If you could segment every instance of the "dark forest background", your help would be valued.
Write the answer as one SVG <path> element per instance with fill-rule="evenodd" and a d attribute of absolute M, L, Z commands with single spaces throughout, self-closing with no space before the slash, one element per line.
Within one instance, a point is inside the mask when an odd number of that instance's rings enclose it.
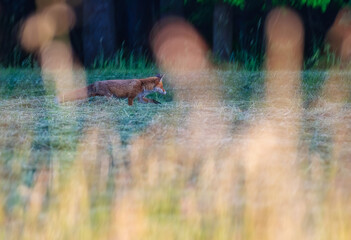
<path fill-rule="evenodd" d="M 284 1 L 274 0 L 269 1 L 239 0 L 216 1 L 211 0 L 88 0 L 71 0 L 66 2 L 73 8 L 76 15 L 76 22 L 69 35 L 76 59 L 86 66 L 91 66 L 96 58 L 103 56 L 107 60 L 111 58 L 122 49 L 125 57 L 132 55 L 136 58 L 142 57 L 152 61 L 153 57 L 149 45 L 149 36 L 153 26 L 161 19 L 167 16 L 174 15 L 184 18 L 194 25 L 212 49 L 214 58 L 225 61 L 236 62 L 244 62 L 254 59 L 259 62 L 263 58 L 264 48 L 264 39 L 263 32 L 266 15 L 272 8 L 282 5 L 294 8 L 302 18 L 305 28 L 305 58 L 311 58 L 316 52 L 323 48 L 325 35 L 332 24 L 340 8 L 348 4 L 348 1 L 308 0 L 300 0 Z M 0 64 L 5 67 L 12 66 L 23 66 L 32 65 L 36 61 L 35 54 L 24 51 L 20 44 L 19 35 L 23 21 L 37 10 L 38 1 L 32 0 L 0 0 Z"/>

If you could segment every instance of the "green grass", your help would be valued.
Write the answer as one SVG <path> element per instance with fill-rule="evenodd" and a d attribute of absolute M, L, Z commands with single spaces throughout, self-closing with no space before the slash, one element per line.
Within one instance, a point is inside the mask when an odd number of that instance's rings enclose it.
<path fill-rule="evenodd" d="M 1 69 L 0 84 L 1 99 L 0 104 L 1 114 L 5 116 L 2 120 L 2 139 L 9 135 L 23 136 L 30 135 L 32 139 L 31 148 L 40 155 L 41 149 L 45 149 L 44 159 L 47 157 L 46 152 L 65 151 L 72 152 L 76 151 L 76 146 L 83 133 L 84 129 L 98 125 L 119 136 L 123 145 L 128 145 L 133 136 L 138 135 L 146 130 L 150 124 L 159 120 L 167 127 L 167 123 L 163 122 L 166 118 L 172 122 L 181 122 L 185 117 L 191 106 L 191 102 L 179 102 L 174 100 L 174 90 L 166 79 L 165 86 L 168 95 L 151 94 L 150 97 L 162 102 L 162 105 L 141 104 L 136 101 L 133 107 L 128 107 L 126 99 L 108 99 L 104 97 L 97 97 L 73 103 L 66 103 L 60 106 L 54 103 L 54 85 L 44 86 L 39 70 L 24 69 Z M 216 75 L 220 81 L 221 104 L 225 112 L 219 114 L 229 120 L 233 129 L 237 129 L 240 124 L 251 118 L 252 113 L 260 110 L 264 97 L 264 72 L 249 72 L 217 71 Z M 317 99 L 319 95 L 327 74 L 325 71 L 311 71 L 302 73 L 302 95 L 306 106 Z M 154 69 L 123 71 L 103 70 L 99 69 L 86 72 L 87 84 L 103 79 L 119 79 L 136 78 L 154 75 L 158 72 Z M 6 144 L 1 153 L 3 159 L 13 159 L 13 148 L 8 148 Z M 76 73 L 75 77 L 79 78 L 80 73 Z"/>
<path fill-rule="evenodd" d="M 215 102 L 201 103 L 196 95 L 185 101 L 176 98 L 176 91 L 190 91 L 177 88 L 167 78 L 165 84 L 167 96 L 151 95 L 163 104 L 157 105 L 136 103 L 130 108 L 125 99 L 109 99 L 102 97 L 58 105 L 54 101 L 54 90 L 52 85 L 43 83 L 38 69 L 0 69 L 0 239 L 93 239 L 122 238 L 129 235 L 133 239 L 268 239 L 277 234 L 286 235 L 275 224 L 292 216 L 290 210 L 303 205 L 302 217 L 297 218 L 306 226 L 299 228 L 296 224 L 286 223 L 285 227 L 308 238 L 312 234 L 317 239 L 349 239 L 351 222 L 347 189 L 336 181 L 339 171 L 336 165 L 334 147 L 337 143 L 334 130 L 341 113 L 348 117 L 349 103 L 344 103 L 338 114 L 330 114 L 331 109 L 342 104 L 313 105 L 319 98 L 328 74 L 324 71 L 302 72 L 302 97 L 304 102 L 300 121 L 296 173 L 290 165 L 286 168 L 284 160 L 288 154 L 281 155 L 275 167 L 264 161 L 251 165 L 247 163 L 253 153 L 262 146 L 266 146 L 260 159 L 268 160 L 274 153 L 269 150 L 270 138 L 260 140 L 256 132 L 265 131 L 264 126 L 253 131 L 263 119 L 274 118 L 274 114 L 266 111 L 264 99 L 265 85 L 265 72 L 216 71 L 215 75 L 220 80 L 219 89 L 220 97 Z M 131 71 L 107 69 L 90 70 L 86 74 L 88 83 L 104 79 L 145 77 L 156 74 L 155 68 Z M 284 108 L 278 110 L 281 120 L 279 127 L 289 124 L 292 110 Z M 278 141 L 283 146 L 290 137 L 289 133 Z M 345 121 L 342 128 L 347 133 L 350 129 L 349 122 Z M 250 169 L 254 166 L 263 171 L 254 175 Z M 199 126 L 201 135 L 192 134 L 192 130 Z M 212 129 L 226 129 L 223 134 L 218 130 L 211 136 Z M 333 189 L 339 189 L 346 197 L 341 197 Z M 75 73 L 75 78 L 82 78 L 81 73 Z M 342 143 L 346 146 L 350 142 L 345 138 Z M 217 135 L 219 139 L 206 139 Z M 347 146 L 342 152 L 348 154 Z"/>

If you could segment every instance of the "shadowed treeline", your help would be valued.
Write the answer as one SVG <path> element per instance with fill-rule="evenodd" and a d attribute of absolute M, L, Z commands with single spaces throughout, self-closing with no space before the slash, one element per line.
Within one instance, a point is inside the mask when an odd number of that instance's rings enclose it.
<path fill-rule="evenodd" d="M 74 59 L 78 61 L 85 66 L 94 68 L 103 67 L 108 63 L 118 65 L 121 60 L 140 61 L 140 57 L 144 57 L 148 63 L 154 60 L 149 43 L 149 33 L 155 23 L 165 17 L 172 16 L 181 17 L 190 22 L 205 39 L 213 53 L 213 59 L 233 63 L 248 69 L 258 69 L 262 66 L 265 49 L 262 41 L 264 37 L 264 23 L 269 11 L 278 6 L 289 6 L 299 13 L 306 29 L 304 54 L 306 58 L 306 66 L 310 68 L 318 64 L 325 46 L 324 41 L 327 32 L 333 22 L 338 11 L 349 2 L 345 0 L 331 1 L 327 0 L 291 1 L 280 0 L 264 2 L 233 0 L 226 1 L 204 0 L 142 0 L 104 0 L 100 1 L 64 0 L 20 0 L 16 1 L 0 0 L 0 64 L 4 66 L 21 67 L 35 67 L 40 59 L 36 54 L 30 53 L 21 45 L 18 37 L 23 23 L 34 14 L 58 4 L 67 6 L 75 15 L 74 25 L 70 27 L 66 40 L 71 42 Z M 46 28 L 45 23 L 37 27 Z"/>

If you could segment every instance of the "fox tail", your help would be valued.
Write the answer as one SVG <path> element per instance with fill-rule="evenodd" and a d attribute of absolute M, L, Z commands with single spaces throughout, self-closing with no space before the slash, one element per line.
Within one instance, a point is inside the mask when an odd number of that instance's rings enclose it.
<path fill-rule="evenodd" d="M 93 84 L 90 85 L 82 88 L 76 89 L 67 93 L 62 94 L 56 97 L 55 100 L 56 103 L 60 103 L 78 100 L 85 99 L 90 97 L 93 96 Z"/>

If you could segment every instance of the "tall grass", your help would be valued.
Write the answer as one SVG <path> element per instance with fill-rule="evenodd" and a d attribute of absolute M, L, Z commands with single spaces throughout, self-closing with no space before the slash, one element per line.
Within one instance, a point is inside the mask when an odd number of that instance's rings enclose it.
<path fill-rule="evenodd" d="M 1 178 L 0 207 L 1 238 L 7 239 L 230 239 L 348 239 L 350 223 L 348 176 L 349 168 L 344 166 L 349 155 L 348 140 L 340 138 L 350 129 L 346 119 L 349 115 L 348 105 L 321 100 L 323 104 L 305 109 L 299 134 L 299 145 L 293 152 L 285 149 L 291 142 L 292 131 L 281 136 L 276 126 L 286 127 L 296 120 L 289 108 L 273 109 L 275 113 L 266 111 L 262 102 L 253 102 L 247 110 L 242 110 L 229 99 L 220 101 L 218 107 L 204 106 L 193 97 L 192 102 L 164 103 L 160 106 L 137 105 L 128 109 L 124 101 L 99 99 L 89 102 L 55 106 L 51 96 L 1 100 Z M 210 133 L 215 129 L 229 128 L 218 139 L 202 138 L 193 129 L 201 123 L 201 132 Z M 207 118 L 200 118 L 191 111 L 196 105 L 206 113 Z M 262 118 L 275 119 L 276 113 L 281 120 L 277 123 L 262 122 Z M 333 132 L 334 126 L 339 121 L 343 131 Z M 338 114 L 327 115 L 336 107 L 342 107 Z"/>
<path fill-rule="evenodd" d="M 154 67 L 154 65 L 150 60 L 146 53 L 142 55 L 135 55 L 133 51 L 129 52 L 126 51 L 123 44 L 121 48 L 117 50 L 113 57 L 109 59 L 106 59 L 103 53 L 102 53 L 97 57 L 92 66 L 93 69 L 102 69 L 125 70 L 131 70 L 135 69 L 140 70 L 150 69 L 150 68 Z"/>

